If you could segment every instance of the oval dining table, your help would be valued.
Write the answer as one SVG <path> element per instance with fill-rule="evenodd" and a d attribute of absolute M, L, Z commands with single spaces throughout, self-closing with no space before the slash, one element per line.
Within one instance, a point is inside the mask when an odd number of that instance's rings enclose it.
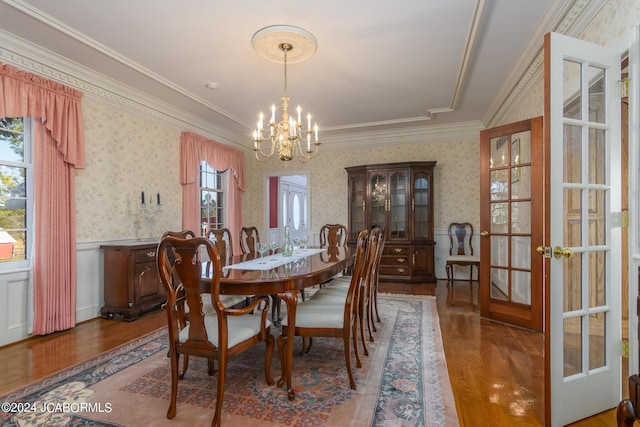
<path fill-rule="evenodd" d="M 224 267 L 220 280 L 220 293 L 231 295 L 270 295 L 275 294 L 285 302 L 287 309 L 287 324 L 295 326 L 296 311 L 299 295 L 304 288 L 320 284 L 352 266 L 355 256 L 355 248 L 339 248 L 323 249 L 320 253 L 314 248 L 295 250 L 291 261 L 273 268 L 257 265 L 260 260 L 256 258 L 255 254 L 247 254 L 228 258 L 222 261 Z M 284 351 L 286 355 L 285 361 L 281 361 L 282 373 L 276 385 L 280 388 L 285 382 L 289 400 L 295 400 L 295 392 L 292 387 L 292 377 L 293 339 L 287 339 Z M 210 272 L 204 267 L 201 283 L 204 291 L 210 286 Z M 271 261 L 283 255 L 276 254 L 266 258 Z M 304 255 L 306 249 L 310 255 Z M 280 263 L 286 260 L 281 258 Z"/>

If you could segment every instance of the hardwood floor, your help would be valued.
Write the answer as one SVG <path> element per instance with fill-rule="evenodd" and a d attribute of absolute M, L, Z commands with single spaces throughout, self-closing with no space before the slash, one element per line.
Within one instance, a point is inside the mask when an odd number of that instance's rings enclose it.
<path fill-rule="evenodd" d="M 443 280 L 436 284 L 380 284 L 380 292 L 437 295 L 440 324 L 449 373 L 461 427 L 486 426 L 542 426 L 544 418 L 543 335 L 481 319 L 479 315 L 477 283 L 457 282 L 449 288 Z M 130 323 L 116 320 L 96 319 L 78 325 L 73 330 L 31 339 L 0 348 L 0 365 L 4 373 L 0 378 L 0 395 L 4 393 L 81 362 L 165 325 L 166 319 L 163 310 L 155 310 Z M 594 427 L 615 426 L 615 408 L 604 413 L 576 423 L 572 427 Z"/>

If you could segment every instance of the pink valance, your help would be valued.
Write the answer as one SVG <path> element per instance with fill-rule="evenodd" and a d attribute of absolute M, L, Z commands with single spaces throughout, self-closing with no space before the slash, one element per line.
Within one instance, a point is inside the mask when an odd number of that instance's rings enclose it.
<path fill-rule="evenodd" d="M 242 225 L 242 201 L 241 192 L 245 191 L 244 153 L 241 151 L 190 132 L 183 132 L 181 136 L 180 159 L 180 177 L 183 188 L 183 229 L 194 230 L 198 235 L 201 231 L 200 217 L 199 168 L 201 162 L 205 161 L 216 170 L 221 172 L 229 170 L 233 178 L 233 184 L 229 179 L 229 186 L 226 190 L 228 207 L 229 208 L 226 220 L 226 224 L 233 236 L 238 236 Z M 233 239 L 233 253 L 240 254 L 239 239 Z"/>
<path fill-rule="evenodd" d="M 62 154 L 64 161 L 72 165 L 76 168 L 84 168 L 85 164 L 83 119 L 81 107 L 82 92 L 44 78 L 40 76 L 20 70 L 10 65 L 0 63 L 0 117 L 17 117 L 30 116 L 43 119 L 43 123 L 55 142 L 58 151 Z"/>
<path fill-rule="evenodd" d="M 199 166 L 201 161 L 206 161 L 210 166 L 219 171 L 223 171 L 231 169 L 240 191 L 245 191 L 244 153 L 241 151 L 191 132 L 183 132 L 181 135 L 181 155 L 180 170 L 181 184 L 195 183 L 199 176 Z"/>

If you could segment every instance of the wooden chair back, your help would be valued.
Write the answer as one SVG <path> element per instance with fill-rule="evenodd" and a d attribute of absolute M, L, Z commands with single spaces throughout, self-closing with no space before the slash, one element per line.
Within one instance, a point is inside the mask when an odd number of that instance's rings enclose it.
<path fill-rule="evenodd" d="M 348 234 L 346 226 L 339 224 L 326 224 L 321 227 L 319 239 L 320 239 L 320 247 L 342 247 L 346 248 L 347 244 Z"/>
<path fill-rule="evenodd" d="M 195 237 L 195 233 L 193 231 L 189 230 L 183 230 L 181 231 L 167 231 L 163 233 L 162 238 L 169 236 L 176 237 L 183 239 L 189 238 L 193 238 Z"/>
<path fill-rule="evenodd" d="M 167 298 L 165 309 L 167 314 L 169 338 L 169 352 L 171 368 L 171 397 L 167 418 L 172 419 L 176 414 L 177 387 L 179 374 L 178 365 L 180 354 L 185 356 L 183 375 L 186 374 L 188 355 L 217 359 L 218 363 L 216 406 L 212 425 L 219 426 L 221 421 L 221 414 L 228 357 L 244 351 L 262 341 L 268 343 L 265 359 L 265 376 L 269 386 L 274 383 L 270 376 L 270 362 L 274 347 L 274 339 L 269 330 L 270 324 L 266 317 L 268 311 L 269 301 L 268 297 L 259 297 L 246 307 L 236 309 L 228 308 L 220 301 L 220 288 L 221 266 L 219 253 L 213 242 L 205 237 L 181 238 L 168 235 L 162 239 L 158 246 L 157 255 L 157 265 Z M 200 285 L 204 253 L 211 266 L 211 285 L 210 294 L 202 294 Z M 203 295 L 208 295 L 216 313 L 208 315 L 203 314 Z M 186 326 L 179 312 L 183 302 L 187 304 L 189 315 Z M 252 314 L 260 304 L 265 304 L 260 317 Z M 216 322 L 205 321 L 206 317 L 216 317 Z M 175 275 L 180 280 L 173 280 Z"/>
<path fill-rule="evenodd" d="M 463 223 L 451 223 L 448 228 L 448 233 L 450 241 L 449 254 L 452 255 L 474 255 L 474 250 L 472 245 L 473 231 L 473 227 L 471 223 L 465 222 Z"/>
<path fill-rule="evenodd" d="M 220 229 L 214 229 L 210 230 L 209 235 L 209 239 L 212 240 L 221 259 L 224 263 L 228 258 L 233 257 L 233 246 L 232 237 L 229 228 L 222 228 Z"/>
<path fill-rule="evenodd" d="M 255 254 L 257 251 L 257 246 L 260 241 L 258 229 L 254 225 L 249 227 L 242 227 L 239 234 L 241 250 L 243 254 Z"/>
<path fill-rule="evenodd" d="M 446 265 L 447 278 L 448 282 L 454 281 L 454 266 L 470 266 L 470 271 L 469 279 L 470 285 L 473 281 L 473 267 L 477 269 L 479 280 L 480 266 L 480 257 L 474 255 L 474 250 L 472 245 L 473 233 L 473 226 L 467 222 L 462 223 L 451 223 L 448 228 L 448 233 L 450 241 L 449 254 L 447 258 Z"/>
<path fill-rule="evenodd" d="M 374 342 L 372 332 L 377 332 L 373 319 L 373 311 L 375 310 L 378 317 L 378 322 L 380 321 L 377 312 L 377 297 L 378 273 L 385 242 L 385 234 L 383 229 L 376 226 L 370 231 L 367 265 L 361 285 L 360 306 L 359 320 L 362 343 L 365 350 L 365 354 L 367 354 L 366 345 L 364 341 L 364 322 L 366 321 L 369 334 L 369 341 Z"/>

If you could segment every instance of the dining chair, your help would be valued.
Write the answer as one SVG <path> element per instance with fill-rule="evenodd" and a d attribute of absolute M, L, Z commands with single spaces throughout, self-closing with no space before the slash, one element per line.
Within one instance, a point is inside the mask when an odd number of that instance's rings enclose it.
<path fill-rule="evenodd" d="M 270 331 L 271 322 L 267 318 L 269 297 L 257 297 L 248 307 L 236 308 L 225 307 L 220 300 L 220 289 L 221 263 L 217 249 L 209 239 L 202 237 L 184 239 L 168 236 L 162 239 L 158 246 L 157 255 L 157 266 L 167 297 L 167 302 L 164 307 L 167 313 L 171 372 L 171 395 L 167 418 L 172 420 L 176 414 L 176 403 L 178 391 L 178 379 L 186 375 L 186 369 L 179 375 L 178 366 L 180 354 L 187 360 L 190 355 L 205 357 L 216 360 L 218 364 L 217 379 L 217 392 L 212 426 L 220 426 L 228 359 L 249 349 L 261 342 L 266 342 L 265 365 L 265 378 L 268 385 L 275 384 L 270 374 L 270 368 L 274 347 L 274 338 Z M 210 298 L 215 310 L 215 314 L 205 315 L 202 310 L 204 295 L 200 291 L 200 282 L 202 271 L 202 255 L 204 251 L 212 264 L 211 289 Z M 190 314 L 187 323 L 183 325 L 178 312 L 178 307 L 183 301 L 188 305 Z M 251 313 L 262 307 L 262 312 L 259 316 Z M 174 277 L 179 278 L 179 282 L 173 281 Z"/>
<path fill-rule="evenodd" d="M 220 298 L 223 304 L 228 307 L 234 306 L 234 305 L 246 302 L 247 297 L 240 295 L 220 295 Z M 167 231 L 163 233 L 162 238 L 169 236 L 181 238 L 195 238 L 195 233 L 190 230 L 183 230 L 181 231 Z M 205 298 L 205 302 L 203 308 L 204 314 L 210 314 L 214 312 L 213 305 L 210 303 L 209 298 Z M 187 312 L 182 315 L 189 313 L 185 307 L 185 312 Z M 184 309 L 184 304 L 182 306 Z"/>
<path fill-rule="evenodd" d="M 196 234 L 190 230 L 183 230 L 181 231 L 167 231 L 162 234 L 162 238 L 169 236 L 183 239 L 194 238 Z M 187 312 L 184 304 L 179 304 L 177 308 L 178 314 L 178 318 L 182 325 L 186 325 Z M 179 278 L 173 271 L 172 274 L 173 286 L 177 288 L 179 283 Z M 210 371 L 212 368 L 210 365 Z"/>
<path fill-rule="evenodd" d="M 347 242 L 348 236 L 347 227 L 341 224 L 326 224 L 321 227 L 320 232 L 319 238 L 321 247 L 347 247 Z"/>
<path fill-rule="evenodd" d="M 372 236 L 371 238 L 374 243 L 369 243 L 376 246 L 370 251 L 371 255 L 370 264 L 367 270 L 363 286 L 361 291 L 363 295 L 360 299 L 359 306 L 360 310 L 359 321 L 365 354 L 368 355 L 364 338 L 364 327 L 363 322 L 366 317 L 367 328 L 369 335 L 369 341 L 374 343 L 373 332 L 377 332 L 373 317 L 374 311 L 376 311 L 377 321 L 381 322 L 377 313 L 377 291 L 379 267 L 385 243 L 385 234 L 383 229 L 379 227 L 375 227 L 371 232 Z"/>
<path fill-rule="evenodd" d="M 214 244 L 219 254 L 222 263 L 226 265 L 228 261 L 233 255 L 233 241 L 230 230 L 227 228 L 222 228 L 220 229 L 212 229 L 209 233 L 209 238 Z M 221 295 L 221 299 L 226 306 L 231 306 L 242 303 L 247 305 L 254 296 L 232 295 Z"/>
<path fill-rule="evenodd" d="M 373 319 L 374 304 L 375 298 L 377 275 L 379 265 L 385 242 L 385 238 L 383 230 L 379 227 L 374 227 L 370 232 L 368 237 L 367 248 L 365 254 L 365 261 L 358 290 L 359 294 L 358 303 L 358 322 L 360 329 L 360 335 L 364 354 L 368 356 L 368 350 L 365 340 L 364 326 L 366 322 L 370 342 L 374 341 L 373 334 L 376 330 Z M 317 293 L 317 297 L 321 298 L 325 298 L 328 296 L 345 298 L 351 281 L 351 276 L 346 275 L 341 277 L 336 278 L 327 284 Z"/>
<path fill-rule="evenodd" d="M 260 239 L 258 230 L 254 225 L 249 227 L 242 227 L 240 231 L 240 244 L 243 254 L 251 254 L 255 255 L 257 252 L 257 247 L 260 242 Z M 281 299 L 275 294 L 271 294 L 272 302 L 272 320 L 275 324 L 279 324 L 281 315 Z"/>
<path fill-rule="evenodd" d="M 229 258 L 233 256 L 233 243 L 231 233 L 228 228 L 222 228 L 220 229 L 213 229 L 209 231 L 209 239 L 212 240 L 218 252 L 221 259 L 224 263 Z"/>
<path fill-rule="evenodd" d="M 319 237 L 320 247 L 327 248 L 328 256 L 337 256 L 338 248 L 347 248 L 348 231 L 345 225 L 339 224 L 325 224 L 321 227 Z M 346 271 L 337 274 L 334 278 L 346 273 Z M 320 289 L 325 283 L 320 284 Z"/>
<path fill-rule="evenodd" d="M 260 242 L 259 234 L 258 230 L 254 225 L 249 227 L 242 227 L 239 236 L 240 246 L 243 254 L 249 254 L 247 253 L 255 254 L 257 251 L 257 246 Z"/>
<path fill-rule="evenodd" d="M 473 267 L 477 269 L 478 278 L 479 280 L 480 257 L 474 255 L 474 250 L 472 245 L 473 231 L 473 225 L 467 222 L 462 223 L 451 223 L 448 228 L 448 234 L 450 242 L 449 253 L 446 262 L 447 283 L 452 283 L 454 279 L 454 266 L 469 266 L 470 271 L 469 282 L 473 283 Z"/>
<path fill-rule="evenodd" d="M 321 296 L 319 291 L 312 297 L 302 302 L 297 306 L 294 326 L 288 325 L 288 318 L 284 318 L 282 324 L 282 332 L 277 340 L 280 360 L 285 361 L 284 348 L 286 341 L 296 336 L 312 338 L 317 337 L 325 337 L 342 338 L 344 347 L 345 359 L 350 388 L 356 390 L 356 384 L 352 372 L 350 343 L 352 340 L 357 366 L 362 367 L 359 355 L 357 341 L 357 325 L 359 289 L 362 272 L 366 263 L 366 253 L 369 230 L 364 230 L 359 233 L 357 246 L 355 263 L 348 291 L 344 298 L 337 298 L 332 295 Z M 311 343 L 306 351 L 310 351 Z"/>

